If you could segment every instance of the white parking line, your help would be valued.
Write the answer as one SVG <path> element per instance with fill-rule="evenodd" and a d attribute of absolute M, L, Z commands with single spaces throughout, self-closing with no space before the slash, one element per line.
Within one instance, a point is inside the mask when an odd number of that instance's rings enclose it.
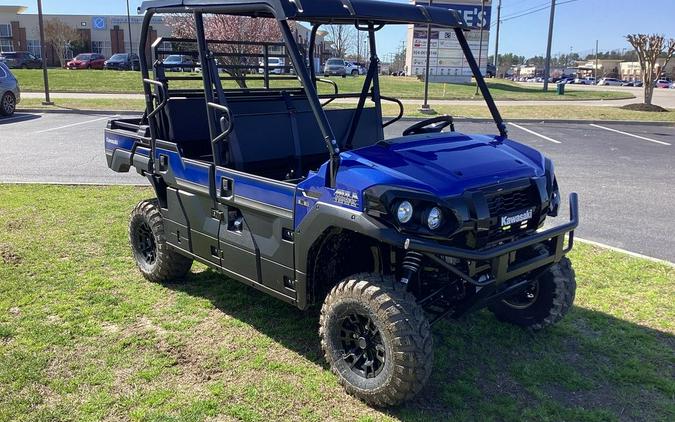
<path fill-rule="evenodd" d="M 653 139 L 621 131 L 607 127 L 595 124 L 590 124 L 590 126 L 625 135 L 640 139 L 659 144 L 667 146 L 671 146 L 671 144 L 666 142 Z"/>
<path fill-rule="evenodd" d="M 89 120 L 83 122 L 79 122 L 66 125 L 47 129 L 41 130 L 34 133 L 41 133 L 58 130 L 67 128 L 80 125 L 86 124 L 102 120 L 108 119 L 116 116 L 106 116 L 100 118 Z"/>
<path fill-rule="evenodd" d="M 546 136 L 533 131 L 517 124 L 509 122 L 508 124 L 529 133 L 556 144 L 561 144 L 561 142 Z"/>

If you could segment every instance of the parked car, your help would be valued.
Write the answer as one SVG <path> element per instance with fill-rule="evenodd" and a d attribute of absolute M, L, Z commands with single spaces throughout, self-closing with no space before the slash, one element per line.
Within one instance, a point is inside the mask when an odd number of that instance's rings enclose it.
<path fill-rule="evenodd" d="M 347 72 L 345 62 L 343 59 L 335 58 L 331 58 L 326 61 L 324 68 L 324 75 L 327 76 L 335 75 L 338 76 L 346 76 Z"/>
<path fill-rule="evenodd" d="M 286 68 L 285 59 L 281 57 L 268 57 L 267 65 L 268 73 L 273 74 L 282 74 L 286 73 Z M 258 73 L 263 74 L 265 70 L 264 65 L 265 67 L 264 61 L 260 61 L 259 66 Z"/>
<path fill-rule="evenodd" d="M 4 62 L 0 62 L 0 115 L 6 116 L 10 116 L 14 113 L 16 106 L 20 101 L 20 91 L 18 81 Z"/>
<path fill-rule="evenodd" d="M 361 65 L 357 63 L 351 62 L 345 62 L 346 70 L 346 74 L 349 74 L 353 76 L 362 75 L 366 74 L 366 68 Z"/>
<path fill-rule="evenodd" d="M 595 78 L 593 77 L 587 77 L 585 78 L 576 78 L 574 81 L 574 83 L 578 84 L 587 85 L 595 85 Z"/>
<path fill-rule="evenodd" d="M 621 86 L 621 80 L 620 80 L 616 78 L 600 78 L 600 79 L 596 85 L 609 86 Z"/>
<path fill-rule="evenodd" d="M 193 72 L 196 66 L 194 60 L 190 56 L 184 55 L 169 55 L 164 59 L 162 63 L 166 71 L 189 72 Z"/>
<path fill-rule="evenodd" d="M 602 78 L 598 81 L 597 85 L 608 86 L 620 86 L 622 85 L 622 81 L 616 78 Z"/>
<path fill-rule="evenodd" d="M 0 53 L 3 58 L 4 63 L 10 68 L 17 68 L 28 69 L 33 68 L 37 69 L 42 67 L 42 60 L 31 53 L 26 51 L 19 51 L 15 52 L 4 52 Z"/>
<path fill-rule="evenodd" d="M 112 56 L 104 62 L 104 68 L 111 70 L 140 70 L 140 61 L 138 55 L 135 53 L 117 53 Z"/>
<path fill-rule="evenodd" d="M 670 88 L 672 84 L 672 82 L 668 80 L 664 79 L 660 79 L 655 82 L 655 87 L 660 88 Z"/>
<path fill-rule="evenodd" d="M 105 58 L 102 54 L 94 53 L 81 53 L 71 60 L 66 63 L 66 69 L 104 69 Z"/>
<path fill-rule="evenodd" d="M 558 82 L 558 83 L 567 84 L 573 84 L 574 82 L 574 78 L 570 77 L 562 77 Z"/>

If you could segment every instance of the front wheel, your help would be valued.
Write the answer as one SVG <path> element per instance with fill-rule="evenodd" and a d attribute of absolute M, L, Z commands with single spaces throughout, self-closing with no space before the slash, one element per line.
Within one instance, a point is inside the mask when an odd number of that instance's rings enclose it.
<path fill-rule="evenodd" d="M 178 253 L 167 243 L 163 219 L 161 215 L 158 201 L 154 199 L 139 202 L 132 211 L 129 226 L 129 239 L 136 264 L 143 276 L 150 281 L 159 283 L 180 280 L 186 275 L 192 266 L 193 260 Z"/>
<path fill-rule="evenodd" d="M 321 343 L 325 358 L 347 392 L 373 405 L 380 406 L 396 405 L 414 397 L 424 386 L 432 370 L 432 339 L 429 323 L 422 309 L 417 304 L 413 295 L 405 291 L 404 286 L 394 290 L 393 279 L 377 274 L 366 273 L 348 277 L 336 285 L 327 296 L 321 309 L 320 330 Z"/>
<path fill-rule="evenodd" d="M 0 114 L 4 116 L 10 116 L 14 114 L 16 106 L 16 98 L 12 92 L 6 92 L 2 97 L 0 101 Z"/>
<path fill-rule="evenodd" d="M 526 290 L 516 295 L 503 300 L 489 307 L 499 320 L 531 329 L 536 331 L 559 322 L 569 311 L 574 301 L 576 288 L 575 274 L 569 259 L 564 256 L 559 263 L 554 264 L 532 282 Z"/>

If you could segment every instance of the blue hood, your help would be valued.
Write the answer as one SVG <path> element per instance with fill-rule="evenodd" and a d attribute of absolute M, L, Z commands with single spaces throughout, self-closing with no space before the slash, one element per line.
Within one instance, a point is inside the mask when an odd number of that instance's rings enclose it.
<path fill-rule="evenodd" d="M 504 181 L 541 176 L 545 173 L 544 156 L 532 148 L 498 136 L 482 135 L 467 135 L 454 132 L 450 133 L 417 135 L 391 139 L 386 142 L 348 152 L 343 154 L 337 181 L 340 188 L 341 181 L 349 181 L 352 188 L 363 190 L 374 185 L 391 185 L 427 191 L 441 197 L 461 194 L 467 189 L 495 184 Z"/>

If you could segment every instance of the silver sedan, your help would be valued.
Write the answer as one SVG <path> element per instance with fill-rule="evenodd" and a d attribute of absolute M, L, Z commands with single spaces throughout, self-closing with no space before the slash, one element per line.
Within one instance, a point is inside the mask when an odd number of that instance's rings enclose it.
<path fill-rule="evenodd" d="M 13 114 L 16 108 L 16 106 L 20 101 L 20 91 L 17 79 L 15 77 L 5 63 L 0 62 L 0 115 L 5 116 L 9 116 Z"/>

